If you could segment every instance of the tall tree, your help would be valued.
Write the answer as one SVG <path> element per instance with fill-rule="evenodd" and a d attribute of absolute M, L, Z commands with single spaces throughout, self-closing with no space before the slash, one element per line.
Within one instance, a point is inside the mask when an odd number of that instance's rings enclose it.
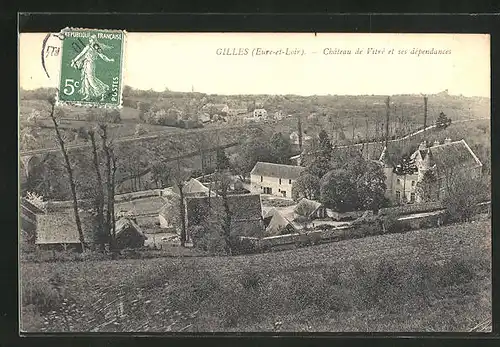
<path fill-rule="evenodd" d="M 350 174 L 347 170 L 341 169 L 336 169 L 331 171 L 330 171 L 321 178 L 320 185 L 320 201 L 328 207 L 334 209 L 335 211 L 342 212 L 352 211 L 357 209 L 357 195 L 356 188 L 352 183 Z"/>
<path fill-rule="evenodd" d="M 217 170 L 224 170 L 229 169 L 230 166 L 229 159 L 226 155 L 224 149 L 218 149 L 216 153 L 216 166 Z"/>
<path fill-rule="evenodd" d="M 96 192 L 95 205 L 97 216 L 98 232 L 98 241 L 103 249 L 104 248 L 104 244 L 109 240 L 108 236 L 105 232 L 104 209 L 105 201 L 103 189 L 104 189 L 101 175 L 100 162 L 98 155 L 94 129 L 93 131 L 91 128 L 88 132 L 89 137 L 92 145 L 93 161 L 97 182 Z"/>
<path fill-rule="evenodd" d="M 424 132 L 427 126 L 427 122 L 428 108 L 428 99 L 427 95 L 424 95 Z"/>
<path fill-rule="evenodd" d="M 51 104 L 51 109 L 50 116 L 53 122 L 56 135 L 64 159 L 71 191 L 73 207 L 76 225 L 82 250 L 85 251 L 85 241 L 80 218 L 78 204 L 78 200 L 76 191 L 76 187 L 73 175 L 73 169 L 66 149 L 64 140 L 63 140 L 55 114 L 55 99 L 51 98 L 49 100 Z"/>
<path fill-rule="evenodd" d="M 184 189 L 186 181 L 191 177 L 191 172 L 185 168 L 181 164 L 181 159 L 176 159 L 176 165 L 173 166 L 171 173 L 171 177 L 173 184 L 177 189 L 179 193 L 179 217 L 181 224 L 181 233 L 180 238 L 181 246 L 184 247 L 187 240 L 186 228 L 185 207 L 185 191 Z"/>
<path fill-rule="evenodd" d="M 440 113 L 436 121 L 436 127 L 439 129 L 444 129 L 448 127 L 452 122 L 452 120 L 445 115 L 444 112 L 440 112 Z"/>
<path fill-rule="evenodd" d="M 303 134 L 301 117 L 299 116 L 297 116 L 297 131 L 298 135 L 299 147 L 300 152 L 302 152 L 303 148 Z"/>
<path fill-rule="evenodd" d="M 230 209 L 228 198 L 228 194 L 232 180 L 230 175 L 227 170 L 220 170 L 215 173 L 213 182 L 214 184 L 216 193 L 221 197 L 223 209 L 222 222 L 222 227 L 225 243 L 225 251 L 227 254 L 231 254 L 231 227 L 232 215 Z"/>
<path fill-rule="evenodd" d="M 391 97 L 387 96 L 386 101 L 386 111 L 385 130 L 385 147 L 387 148 L 389 137 L 389 127 L 390 109 L 390 98 Z"/>
<path fill-rule="evenodd" d="M 417 182 L 416 189 L 421 202 L 428 202 L 436 200 L 437 196 L 436 192 L 437 188 L 437 179 L 435 173 L 432 171 L 426 171 L 423 176 L 421 180 Z"/>
<path fill-rule="evenodd" d="M 270 154 L 274 162 L 280 164 L 289 164 L 290 159 L 292 152 L 291 144 L 288 138 L 285 137 L 281 132 L 277 132 L 272 135 L 270 141 Z"/>
<path fill-rule="evenodd" d="M 296 202 L 302 198 L 312 199 L 316 199 L 319 195 L 320 185 L 320 180 L 317 176 L 310 174 L 306 172 L 300 176 L 293 182 L 292 189 L 292 197 Z"/>

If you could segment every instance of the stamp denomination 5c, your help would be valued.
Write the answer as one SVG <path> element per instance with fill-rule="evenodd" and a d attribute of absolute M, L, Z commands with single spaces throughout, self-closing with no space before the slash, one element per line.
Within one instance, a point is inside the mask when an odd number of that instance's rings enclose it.
<path fill-rule="evenodd" d="M 64 104 L 84 106 L 116 108 L 122 105 L 122 76 L 125 36 L 125 31 L 90 29 L 69 29 L 62 30 L 62 49 L 60 79 L 57 98 L 59 104 Z"/>

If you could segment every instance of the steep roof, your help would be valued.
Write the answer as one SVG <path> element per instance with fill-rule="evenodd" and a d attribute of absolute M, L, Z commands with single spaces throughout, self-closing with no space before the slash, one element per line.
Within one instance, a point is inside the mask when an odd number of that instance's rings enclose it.
<path fill-rule="evenodd" d="M 323 205 L 319 202 L 304 198 L 299 201 L 299 203 L 294 207 L 294 212 L 300 215 L 310 216 L 312 214 L 319 208 Z"/>
<path fill-rule="evenodd" d="M 473 167 L 483 165 L 464 140 L 459 141 L 457 141 L 428 148 L 428 152 L 430 152 L 432 157 L 432 161 L 436 166 L 438 170 L 445 168 L 460 167 Z"/>
<path fill-rule="evenodd" d="M 134 231 L 138 234 L 146 238 L 141 228 L 132 220 L 128 218 L 121 218 L 116 222 L 115 226 L 116 230 L 116 235 L 117 237 L 126 230 L 130 230 L 129 229 Z"/>
<path fill-rule="evenodd" d="M 277 214 L 277 209 L 274 207 L 266 207 L 268 208 L 263 208 L 263 213 L 262 215 L 264 219 L 273 217 L 276 212 Z"/>
<path fill-rule="evenodd" d="M 255 175 L 271 177 L 276 177 L 286 179 L 297 179 L 300 175 L 305 169 L 304 167 L 298 166 L 279 164 L 263 162 L 257 162 L 251 172 L 252 175 Z"/>
<path fill-rule="evenodd" d="M 294 229 L 293 225 L 282 215 L 278 212 L 273 215 L 273 216 L 267 228 L 266 229 L 266 234 L 272 236 L 281 235 L 284 230 L 289 228 Z"/>
<path fill-rule="evenodd" d="M 205 186 L 201 183 L 201 182 L 194 178 L 191 178 L 190 180 L 186 182 L 183 188 L 183 193 L 187 195 L 194 194 L 207 193 L 208 195 L 209 190 L 210 189 Z M 179 190 L 175 185 L 172 189 L 172 191 L 179 195 Z"/>

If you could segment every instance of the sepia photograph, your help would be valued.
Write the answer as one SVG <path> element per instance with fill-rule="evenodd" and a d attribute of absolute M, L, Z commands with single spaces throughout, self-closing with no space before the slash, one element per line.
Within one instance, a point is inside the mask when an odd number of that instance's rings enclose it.
<path fill-rule="evenodd" d="M 483 34 L 239 33 L 166 33 L 67 27 L 53 33 L 20 33 L 18 39 L 19 112 L 18 116 L 19 192 L 19 320 L 21 333 L 99 332 L 160 333 L 333 333 L 400 332 L 405 333 L 492 332 L 490 36 Z"/>

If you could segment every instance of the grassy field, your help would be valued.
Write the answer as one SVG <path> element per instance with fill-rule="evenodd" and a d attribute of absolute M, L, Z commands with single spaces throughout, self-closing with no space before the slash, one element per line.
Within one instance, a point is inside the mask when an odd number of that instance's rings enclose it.
<path fill-rule="evenodd" d="M 109 261 L 21 264 L 22 294 L 22 331 L 33 331 L 242 331 L 468 331 L 480 322 L 491 318 L 491 276 L 490 221 L 484 221 L 347 241 L 273 253 L 232 257 L 173 258 Z"/>

